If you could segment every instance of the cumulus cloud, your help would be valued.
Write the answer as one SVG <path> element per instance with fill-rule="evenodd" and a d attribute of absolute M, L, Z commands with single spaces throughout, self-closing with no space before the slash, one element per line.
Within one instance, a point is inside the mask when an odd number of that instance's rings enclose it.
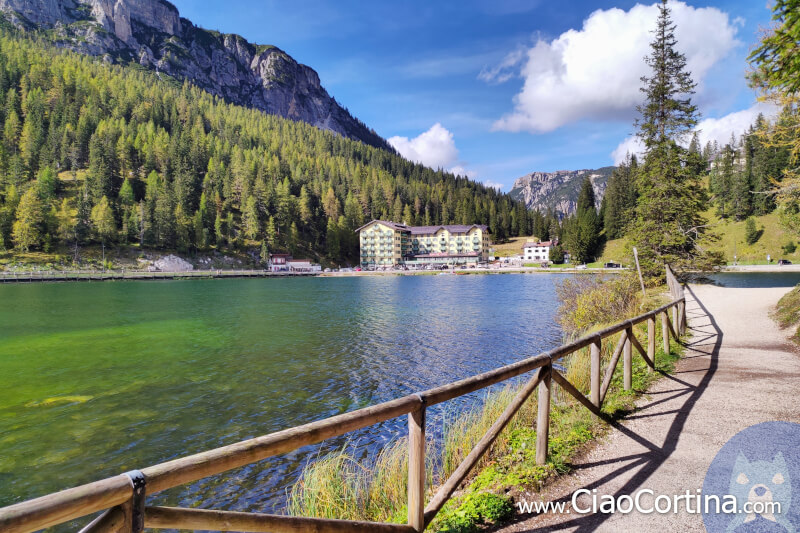
<path fill-rule="evenodd" d="M 636 136 L 629 136 L 618 145 L 614 150 L 611 155 L 615 165 L 619 165 L 627 159 L 628 154 L 640 157 L 644 151 L 644 146 L 640 139 Z"/>
<path fill-rule="evenodd" d="M 459 164 L 449 168 L 447 171 L 455 175 L 466 177 L 474 179 L 477 175 L 475 171 L 468 168 L 461 164 Z"/>
<path fill-rule="evenodd" d="M 696 128 L 701 145 L 705 145 L 709 141 L 716 141 L 721 145 L 727 144 L 730 140 L 732 135 L 738 138 L 755 122 L 759 114 L 763 114 L 765 117 L 769 118 L 777 114 L 778 109 L 775 105 L 768 103 L 757 103 L 751 107 L 742 111 L 734 112 L 719 118 L 707 118 L 700 121 Z"/>
<path fill-rule="evenodd" d="M 387 140 L 404 158 L 417 162 L 435 169 L 442 168 L 448 168 L 457 162 L 459 153 L 454 141 L 453 134 L 439 123 L 435 123 L 430 129 L 416 137 L 409 139 L 408 137 L 394 136 Z"/>
<path fill-rule="evenodd" d="M 774 104 L 759 102 L 747 109 L 731 113 L 719 118 L 707 118 L 700 121 L 695 128 L 701 145 L 704 146 L 709 141 L 724 145 L 728 143 L 733 135 L 737 140 L 756 120 L 759 114 L 763 114 L 767 119 L 777 115 L 778 109 Z M 618 165 L 626 159 L 628 153 L 639 156 L 644 152 L 644 147 L 639 138 L 635 136 L 629 136 L 618 145 L 611 154 L 614 164 Z"/>
<path fill-rule="evenodd" d="M 501 191 L 503 187 L 503 184 L 487 179 L 487 180 L 482 181 L 485 186 L 494 188 L 499 191 Z"/>
<path fill-rule="evenodd" d="M 595 11 L 585 20 L 582 29 L 566 31 L 552 41 L 540 40 L 525 53 L 520 74 L 525 80 L 522 90 L 514 98 L 514 110 L 494 123 L 494 130 L 546 132 L 582 119 L 629 119 L 635 107 L 642 100 L 640 78 L 650 73 L 642 57 L 647 56 L 658 13 L 657 5 L 636 5 L 627 11 L 616 8 Z M 677 1 L 670 2 L 679 50 L 687 56 L 687 68 L 699 85 L 712 66 L 729 53 L 738 43 L 735 37 L 739 21 L 731 21 L 727 13 L 712 7 L 696 8 Z M 501 64 L 494 70 L 487 70 L 483 77 L 493 81 L 500 80 L 509 69 Z M 503 63 L 511 63 L 514 57 L 509 55 Z"/>

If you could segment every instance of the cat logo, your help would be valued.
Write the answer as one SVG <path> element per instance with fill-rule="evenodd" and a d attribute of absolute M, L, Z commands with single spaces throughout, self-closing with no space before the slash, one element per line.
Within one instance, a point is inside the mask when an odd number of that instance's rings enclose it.
<path fill-rule="evenodd" d="M 702 492 L 704 500 L 736 502 L 727 507 L 710 505 L 703 509 L 704 524 L 708 533 L 780 532 L 800 533 L 800 424 L 785 422 L 765 422 L 747 428 L 735 435 L 720 449 L 708 469 L 703 484 Z"/>
<path fill-rule="evenodd" d="M 726 529 L 730 532 L 734 532 L 740 525 L 756 521 L 758 515 L 767 520 L 782 525 L 787 532 L 795 532 L 793 527 L 786 515 L 791 504 L 791 484 L 785 460 L 779 451 L 771 461 L 749 461 L 744 454 L 740 453 L 737 457 L 732 473 L 729 493 L 735 497 L 739 505 L 736 516 Z"/>

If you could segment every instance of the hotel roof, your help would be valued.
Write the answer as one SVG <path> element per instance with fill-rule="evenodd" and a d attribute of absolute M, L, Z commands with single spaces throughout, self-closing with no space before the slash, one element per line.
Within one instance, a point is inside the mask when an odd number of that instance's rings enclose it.
<path fill-rule="evenodd" d="M 531 242 L 527 242 L 523 247 L 524 248 L 539 247 L 548 247 L 552 245 L 552 241 L 544 241 L 536 243 Z"/>
<path fill-rule="evenodd" d="M 469 225 L 443 225 L 421 226 L 410 226 L 389 221 L 378 220 L 374 220 L 354 230 L 358 232 L 374 223 L 380 223 L 394 230 L 408 232 L 413 235 L 428 234 L 432 234 L 442 229 L 452 233 L 466 233 L 472 229 L 477 228 L 487 232 L 487 226 L 475 224 Z"/>

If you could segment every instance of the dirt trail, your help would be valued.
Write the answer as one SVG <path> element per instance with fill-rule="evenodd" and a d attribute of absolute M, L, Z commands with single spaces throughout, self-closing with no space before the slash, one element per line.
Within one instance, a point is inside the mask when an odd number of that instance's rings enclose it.
<path fill-rule="evenodd" d="M 779 298 L 789 290 L 785 288 L 726 288 L 704 285 L 690 287 L 687 293 L 687 313 L 691 335 L 685 356 L 678 364 L 675 373 L 658 381 L 638 403 L 635 411 L 628 416 L 600 443 L 574 465 L 574 473 L 559 479 L 540 494 L 529 495 L 529 501 L 570 501 L 574 491 L 580 488 L 597 489 L 597 495 L 633 495 L 641 489 L 652 489 L 655 494 L 676 495 L 701 488 L 706 471 L 718 450 L 738 431 L 760 422 L 778 420 L 800 422 L 800 407 L 797 390 L 800 374 L 800 352 L 769 316 Z M 574 510 L 567 514 L 519 515 L 516 523 L 500 530 L 509 532 L 546 531 L 634 531 L 639 532 L 704 531 L 701 515 L 683 512 L 666 516 L 657 514 L 578 514 Z M 591 504 L 589 496 L 578 500 L 583 507 Z"/>

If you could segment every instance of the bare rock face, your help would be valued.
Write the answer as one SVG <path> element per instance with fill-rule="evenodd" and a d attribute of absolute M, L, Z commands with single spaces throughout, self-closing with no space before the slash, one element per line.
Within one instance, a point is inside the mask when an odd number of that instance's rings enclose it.
<path fill-rule="evenodd" d="M 153 262 L 154 270 L 165 272 L 185 272 L 195 270 L 192 264 L 177 256 L 171 254 L 160 258 Z"/>
<path fill-rule="evenodd" d="M 515 181 L 509 194 L 515 199 L 524 201 L 527 207 L 545 213 L 552 210 L 559 217 L 569 216 L 577 210 L 577 202 L 583 180 L 588 176 L 592 184 L 598 209 L 604 194 L 608 179 L 613 171 L 614 167 L 603 167 L 596 170 L 585 169 L 572 171 L 564 170 L 553 172 L 533 172 L 519 178 Z"/>
<path fill-rule="evenodd" d="M 309 67 L 298 63 L 283 51 L 273 46 L 255 45 L 234 34 L 223 34 L 196 27 L 189 21 L 180 17 L 177 9 L 165 0 L 0 0 L 0 9 L 12 23 L 25 30 L 54 29 L 56 44 L 83 53 L 121 62 L 135 62 L 178 79 L 187 79 L 201 88 L 228 101 L 310 124 L 378 147 L 390 149 L 388 143 L 338 104 L 321 85 L 318 74 Z"/>

